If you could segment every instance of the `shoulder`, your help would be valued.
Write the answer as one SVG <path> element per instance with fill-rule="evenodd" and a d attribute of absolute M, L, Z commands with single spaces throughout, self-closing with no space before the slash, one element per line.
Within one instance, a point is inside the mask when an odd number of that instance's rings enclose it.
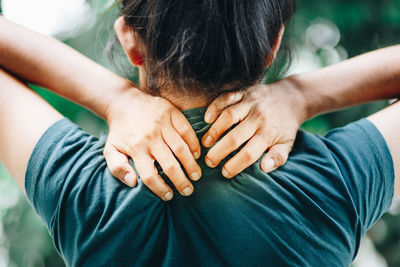
<path fill-rule="evenodd" d="M 300 131 L 292 154 L 283 170 L 300 187 L 310 196 L 332 217 L 341 220 L 346 220 L 356 218 L 356 223 L 360 225 L 362 234 L 375 223 L 383 213 L 388 210 L 392 202 L 394 186 L 394 169 L 391 155 L 384 138 L 377 128 L 365 118 L 340 128 L 333 129 L 324 136 L 319 136 Z"/>
<path fill-rule="evenodd" d="M 74 197 L 77 197 L 78 189 L 82 187 L 87 188 L 86 195 L 93 195 L 94 186 L 90 188 L 86 186 L 95 177 L 103 176 L 107 170 L 103 155 L 103 148 L 105 141 L 105 137 L 99 139 L 85 132 L 78 126 L 67 119 L 63 119 L 56 122 L 46 130 L 36 145 L 31 155 L 27 168 L 25 179 L 25 186 L 27 197 L 34 207 L 36 211 L 42 218 L 51 230 L 53 226 L 55 214 L 63 203 Z"/>

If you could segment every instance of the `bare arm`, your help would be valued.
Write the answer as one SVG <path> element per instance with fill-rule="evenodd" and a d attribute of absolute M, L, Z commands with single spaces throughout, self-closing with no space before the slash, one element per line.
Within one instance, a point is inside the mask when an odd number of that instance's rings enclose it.
<path fill-rule="evenodd" d="M 395 46 L 373 51 L 335 65 L 313 72 L 292 77 L 294 82 L 305 92 L 308 99 L 309 117 L 322 113 L 354 105 L 384 99 L 400 98 L 400 45 Z M 396 103 L 372 115 L 367 118 L 377 127 L 384 137 L 389 147 L 393 160 L 395 175 L 394 199 L 398 196 L 400 192 L 400 103 Z"/>
<path fill-rule="evenodd" d="M 0 159 L 20 186 L 23 191 L 24 189 L 25 173 L 30 156 L 36 144 L 45 131 L 55 122 L 63 117 L 40 97 L 21 82 L 0 68 Z"/>
<path fill-rule="evenodd" d="M 292 76 L 273 84 L 267 85 L 259 85 L 249 89 L 241 95 L 237 93 L 224 95 L 215 100 L 210 106 L 206 114 L 206 122 L 215 122 L 203 139 L 204 146 L 210 147 L 234 124 L 240 122 L 233 130 L 226 135 L 208 152 L 206 159 L 211 167 L 218 165 L 220 161 L 247 141 L 247 145 L 234 157 L 227 162 L 223 169 L 226 177 L 230 178 L 249 166 L 259 159 L 267 149 L 268 153 L 261 160 L 261 167 L 266 173 L 283 165 L 286 161 L 293 144 L 298 127 L 306 120 L 318 114 L 371 101 L 400 97 L 400 45 L 398 45 L 368 53 L 329 67 L 312 72 Z"/>
<path fill-rule="evenodd" d="M 305 91 L 309 101 L 309 117 L 322 113 L 354 105 L 384 99 L 400 98 L 400 44 L 368 53 L 333 66 L 322 69 L 312 73 L 297 76 L 300 87 Z M 400 103 L 396 103 L 379 112 L 367 118 L 377 127 L 384 137 L 389 147 L 393 160 L 395 175 L 394 199 L 398 196 L 400 192 L 400 110 Z M 323 89 L 315 85 L 319 80 L 321 84 L 324 84 Z"/>
<path fill-rule="evenodd" d="M 400 137 L 400 102 L 398 102 L 380 111 L 368 117 L 368 118 L 379 130 L 384 137 L 387 143 L 392 156 L 394 166 L 395 176 L 394 198 L 397 198 L 400 194 Z"/>
<path fill-rule="evenodd" d="M 30 83 L 42 86 L 91 110 L 106 120 L 110 127 L 109 137 L 104 152 L 106 160 L 112 174 L 123 182 L 130 186 L 135 186 L 137 182 L 136 173 L 129 164 L 128 157 L 132 158 L 143 181 L 154 193 L 164 200 L 169 200 L 172 196 L 172 190 L 161 178 L 155 170 L 154 165 L 155 159 L 159 162 L 172 182 L 183 195 L 191 194 L 193 186 L 184 173 L 178 161 L 179 160 L 192 179 L 199 179 L 202 171 L 194 159 L 200 157 L 200 146 L 194 131 L 184 116 L 175 106 L 163 99 L 145 94 L 129 81 L 120 77 L 87 58 L 71 48 L 56 40 L 31 31 L 7 20 L 0 16 L 0 66 L 17 77 Z"/>
<path fill-rule="evenodd" d="M 383 99 L 391 99 L 400 97 L 400 45 L 397 45 L 367 53 L 362 55 L 345 61 L 341 63 L 324 68 L 317 71 L 293 76 L 288 79 L 296 87 L 303 91 L 308 99 L 308 116 L 309 118 L 318 114 L 350 106 Z"/>
<path fill-rule="evenodd" d="M 400 98 L 400 45 L 397 45 L 367 53 L 333 66 L 325 68 L 315 72 L 296 76 L 293 77 L 295 83 L 306 92 L 309 104 L 309 117 L 322 113 L 346 107 L 368 102 L 384 99 Z M 377 127 L 384 137 L 389 147 L 393 160 L 395 175 L 394 199 L 398 196 L 400 192 L 400 109 L 400 103 L 398 102 L 368 117 L 369 120 Z M 318 88 L 317 82 L 325 85 L 321 88 Z"/>
<path fill-rule="evenodd" d="M 107 118 L 107 108 L 114 99 L 124 90 L 136 90 L 128 80 L 124 79 L 113 73 L 64 44 L 54 39 L 33 32 L 21 26 L 11 22 L 0 16 L 0 66 L 29 83 L 35 84 L 46 88 L 64 97 L 80 104 L 90 109 L 103 118 Z M 135 91 L 140 94 L 139 88 Z"/>

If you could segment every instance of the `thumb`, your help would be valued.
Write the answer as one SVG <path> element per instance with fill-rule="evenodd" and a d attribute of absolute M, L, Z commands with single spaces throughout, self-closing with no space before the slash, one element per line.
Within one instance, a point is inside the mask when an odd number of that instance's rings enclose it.
<path fill-rule="evenodd" d="M 261 162 L 261 169 L 266 173 L 270 172 L 284 165 L 287 161 L 288 157 L 293 145 L 293 141 L 289 143 L 281 144 L 277 144 L 273 146 L 269 149 L 267 153 L 264 157 Z"/>
<path fill-rule="evenodd" d="M 109 169 L 112 175 L 123 183 L 130 187 L 136 186 L 137 182 L 137 177 L 136 173 L 132 167 L 129 163 L 129 159 L 128 156 L 118 151 L 115 147 L 111 145 L 112 146 L 106 146 L 103 153 Z"/>

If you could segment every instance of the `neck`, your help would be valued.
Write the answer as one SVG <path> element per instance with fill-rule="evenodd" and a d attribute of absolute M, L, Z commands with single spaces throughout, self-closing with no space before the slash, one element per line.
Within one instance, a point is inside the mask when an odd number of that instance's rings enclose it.
<path fill-rule="evenodd" d="M 213 100 L 203 94 L 203 92 L 190 92 L 188 89 L 188 93 L 184 94 L 182 91 L 175 88 L 161 88 L 159 94 L 162 98 L 166 99 L 172 103 L 181 110 L 205 107 L 212 103 Z M 142 68 L 139 69 L 141 78 L 140 80 L 140 88 L 145 92 L 149 93 L 151 91 L 147 89 L 146 84 L 141 77 L 145 77 L 145 75 Z"/>
<path fill-rule="evenodd" d="M 208 106 L 211 102 L 211 100 L 207 98 L 203 95 L 186 95 L 181 93 L 176 90 L 172 90 L 164 91 L 160 92 L 161 97 L 162 97 L 166 99 L 172 103 L 178 108 L 181 110 L 204 107 Z"/>

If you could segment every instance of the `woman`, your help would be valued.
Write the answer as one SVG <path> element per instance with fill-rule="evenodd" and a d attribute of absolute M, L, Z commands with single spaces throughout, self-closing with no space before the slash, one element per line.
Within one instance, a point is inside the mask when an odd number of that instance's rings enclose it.
<path fill-rule="evenodd" d="M 398 103 L 371 117 L 332 132 L 325 139 L 299 131 L 293 152 L 287 164 L 281 170 L 264 174 L 257 163 L 252 165 L 231 180 L 222 179 L 221 172 L 230 179 L 232 164 L 239 170 L 244 167 L 243 159 L 255 162 L 262 154 L 269 145 L 262 137 L 268 136 L 264 122 L 283 129 L 287 125 L 274 116 L 265 116 L 277 111 L 290 121 L 286 136 L 293 136 L 302 121 L 319 112 L 375 99 L 399 96 L 399 68 L 394 56 L 399 54 L 399 47 L 392 47 L 313 73 L 296 76 L 270 86 L 256 86 L 245 92 L 242 101 L 224 111 L 210 129 L 203 120 L 205 109 L 189 109 L 184 112 L 196 133 L 208 146 L 233 124 L 242 121 L 198 161 L 204 177 L 196 183 L 196 193 L 187 199 L 177 195 L 172 202 L 163 203 L 142 185 L 146 182 L 160 189 L 156 194 L 167 200 L 170 187 L 165 187 L 164 172 L 175 173 L 163 161 L 163 157 L 156 158 L 164 171 L 156 175 L 153 165 L 136 158 L 135 163 L 141 178 L 136 188 L 129 189 L 116 182 L 106 168 L 102 153 L 105 140 L 98 140 L 86 134 L 61 116 L 14 78 L 3 71 L 0 76 L 0 86 L 1 116 L 0 157 L 27 194 L 35 208 L 47 224 L 57 247 L 68 264 L 80 266 L 168 265 L 270 265 L 274 266 L 297 265 L 348 265 L 356 253 L 360 238 L 388 207 L 393 196 L 394 177 L 398 185 L 400 148 L 397 138 L 400 126 L 395 120 L 400 111 Z M 121 45 L 132 62 L 139 65 L 143 90 L 158 89 L 160 95 L 182 108 L 202 107 L 212 100 L 202 89 L 218 90 L 218 81 L 224 90 L 240 88 L 241 81 L 248 86 L 256 84 L 264 66 L 270 63 L 279 46 L 285 8 L 265 9 L 249 8 L 255 3 L 228 1 L 223 3 L 223 7 L 203 5 L 202 19 L 183 11 L 199 8 L 198 1 L 177 2 L 170 6 L 157 6 L 161 1 L 126 1 L 123 12 L 130 11 L 117 21 L 115 27 Z M 259 65 L 242 64 L 251 46 L 237 54 L 242 59 L 230 58 L 232 65 L 241 67 L 244 75 L 258 73 L 247 80 L 223 71 L 219 72 L 203 63 L 185 59 L 187 50 L 164 49 L 174 41 L 163 43 L 160 49 L 165 52 L 183 51 L 182 56 L 160 57 L 152 50 L 151 33 L 160 34 L 160 26 L 171 20 L 168 16 L 188 22 L 182 24 L 194 30 L 200 21 L 215 22 L 205 30 L 214 33 L 220 26 L 240 46 L 239 40 L 247 33 L 234 37 L 236 19 L 277 19 L 274 35 L 267 35 L 271 40 L 264 40 L 265 34 L 260 31 L 261 49 L 265 54 Z M 125 90 L 121 98 L 102 104 L 110 114 L 110 125 L 122 113 L 118 107 L 130 98 L 131 91 Z M 275 161 L 263 160 L 264 169 L 275 168 L 278 152 L 288 150 L 294 138 L 289 138 L 267 153 Z M 211 79 L 197 80 L 192 75 L 196 65 L 210 70 Z M 95 106 L 108 97 L 106 90 L 95 102 L 83 92 L 82 102 Z M 69 77 L 67 73 L 53 75 L 61 81 L 74 85 L 86 83 Z M 212 114 L 218 114 L 229 102 L 229 97 L 216 100 Z M 175 185 L 184 196 L 186 187 L 192 188 L 179 173 Z M 225 164 L 219 162 L 248 139 L 246 146 Z M 26 79 L 33 80 L 28 74 L 11 63 L 7 69 Z M 171 59 L 185 62 L 177 70 L 164 62 Z M 370 62 L 379 62 L 385 71 L 379 74 Z M 1 20 L 4 25 L 15 28 L 14 35 L 26 31 Z M 192 31 L 183 28 L 172 36 L 185 36 Z M 259 1 L 259 5 L 278 5 L 281 1 Z M 231 41 L 220 48 L 225 52 L 235 47 Z M 164 64 L 148 71 L 149 66 L 161 59 Z M 315 87 L 322 81 L 327 84 L 324 91 Z M 165 149 L 153 156 L 169 155 Z M 183 88 L 174 85 L 179 78 Z M 258 30 L 259 24 L 247 23 Z M 271 135 L 278 140 L 280 132 Z M 228 24 L 221 26 L 221 17 Z M 221 148 L 230 144 L 230 151 Z M 253 73 L 251 66 L 258 66 Z M 361 91 L 357 98 L 353 93 Z M 62 48 L 53 44 L 54 49 Z M 204 85 L 209 80 L 214 83 Z"/>
<path fill-rule="evenodd" d="M 201 171 L 194 159 L 199 157 L 201 153 L 199 143 L 191 127 L 175 106 L 158 97 L 151 97 L 136 89 L 133 84 L 109 72 L 61 44 L 50 39 L 33 34 L 13 25 L 5 24 L 2 39 L 2 52 L 0 62 L 7 70 L 30 82 L 45 87 L 90 109 L 108 121 L 110 128 L 109 140 L 105 149 L 105 155 L 111 173 L 129 186 L 134 186 L 136 182 L 136 173 L 128 163 L 128 155 L 132 158 L 135 163 L 140 176 L 151 176 L 160 182 L 156 184 L 143 181 L 154 193 L 164 200 L 169 200 L 172 196 L 173 190 L 162 182 L 156 172 L 148 170 L 154 170 L 154 159 L 163 166 L 173 166 L 176 171 L 166 172 L 170 180 L 175 184 L 180 183 L 186 187 L 180 188 L 180 192 L 188 186 L 193 189 L 174 156 L 174 154 L 194 181 L 201 177 Z M 263 148 L 263 152 L 275 142 L 289 145 L 277 147 L 278 154 L 271 152 L 268 158 L 275 159 L 276 167 L 284 163 L 280 158 L 286 158 L 290 150 L 290 145 L 293 141 L 295 131 L 299 127 L 295 121 L 291 128 L 291 133 L 276 141 L 267 135 L 269 131 L 259 138 L 260 146 L 257 148 Z M 272 63 L 267 61 L 267 55 L 266 51 L 260 51 L 266 55 L 261 61 L 258 56 L 245 64 L 254 65 L 257 60 L 258 67 L 251 70 L 260 77 L 263 71 L 263 66 Z M 234 164 L 226 168 L 230 175 L 235 175 L 255 161 L 241 158 L 242 162 L 239 170 Z M 217 162 L 221 160 L 220 155 L 216 150 L 212 150 L 207 160 Z M 293 11 L 292 3 L 288 0 L 286 14 L 281 18 L 288 19 Z M 215 138 L 223 132 L 226 124 L 213 128 L 217 131 L 210 136 Z M 258 34 L 270 35 L 270 31 L 275 35 L 280 26 L 275 26 L 276 29 L 266 29 Z M 257 41 L 264 41 L 267 50 L 274 45 L 274 39 Z M 223 63 L 219 58 L 213 57 L 214 68 Z M 220 147 L 224 152 L 233 151 L 229 144 Z M 231 76 L 240 76 L 241 69 L 235 67 L 238 73 L 230 73 Z M 220 44 L 216 43 L 209 50 L 220 53 L 214 48 Z M 206 148 L 210 146 L 217 140 L 211 139 L 211 143 L 205 143 Z M 132 114 L 138 114 L 137 110 L 142 110 L 141 114 L 132 118 Z M 219 105 L 217 100 L 210 108 Z M 240 94 L 236 94 L 236 101 L 240 99 Z M 273 20 L 274 16 L 269 16 L 268 20 Z M 242 64 L 242 62 L 232 62 L 232 64 Z M 245 79 L 256 79 L 253 77 L 244 77 Z M 273 23 L 281 25 L 280 20 Z M 236 23 L 242 23 L 238 17 Z M 88 80 L 88 76 L 97 78 Z M 276 18 L 283 14 L 275 14 Z M 53 63 L 57 58 L 57 66 Z M 268 61 L 272 61 L 272 54 Z M 278 127 L 284 126 L 280 122 Z M 195 41 L 200 44 L 199 40 Z"/>

